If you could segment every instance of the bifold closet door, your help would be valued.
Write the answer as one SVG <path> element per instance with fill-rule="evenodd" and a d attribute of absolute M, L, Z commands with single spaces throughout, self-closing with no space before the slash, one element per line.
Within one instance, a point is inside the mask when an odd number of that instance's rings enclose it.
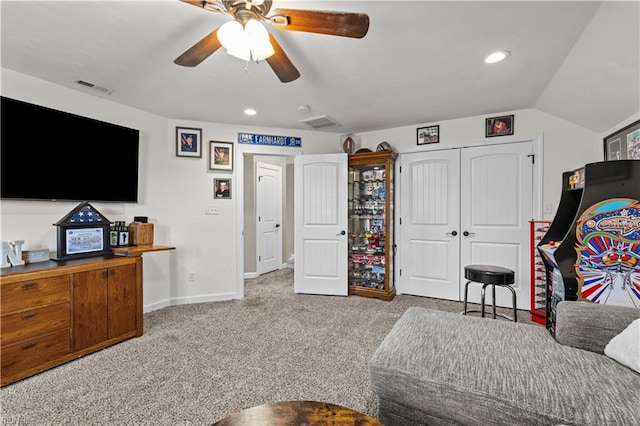
<path fill-rule="evenodd" d="M 460 149 L 433 151 L 404 155 L 400 177 L 401 181 L 401 193 L 400 197 L 401 217 L 399 248 L 401 274 L 398 288 L 402 293 L 453 300 L 459 299 L 460 189 Z"/>
<path fill-rule="evenodd" d="M 460 253 L 461 268 L 470 264 L 488 264 L 502 266 L 515 271 L 515 282 L 512 287 L 516 290 L 518 308 L 528 310 L 530 306 L 530 248 L 529 221 L 534 217 L 532 194 L 533 182 L 532 143 L 514 143 L 461 149 L 461 182 L 460 189 L 461 209 L 460 213 L 461 227 Z M 496 301 L 499 306 L 511 306 L 511 292 L 497 290 Z M 480 286 L 470 286 L 469 295 L 470 300 L 480 301 Z M 463 274 L 461 286 L 466 283 Z M 486 299 L 491 302 L 491 294 Z"/>
<path fill-rule="evenodd" d="M 519 308 L 529 309 L 528 256 L 529 252 L 528 222 L 532 217 L 532 142 L 524 142 L 404 154 L 401 159 L 400 217 L 400 274 L 397 288 L 400 293 L 462 301 L 465 282 L 464 266 L 471 264 L 492 264 L 510 268 L 516 272 L 516 288 Z M 499 290 L 496 296 L 498 305 L 510 306 L 510 299 Z M 470 289 L 470 300 L 480 300 L 478 285 Z"/>

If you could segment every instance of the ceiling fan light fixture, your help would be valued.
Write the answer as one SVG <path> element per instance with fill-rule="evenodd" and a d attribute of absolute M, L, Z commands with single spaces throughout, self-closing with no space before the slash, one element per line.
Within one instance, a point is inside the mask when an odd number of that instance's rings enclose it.
<path fill-rule="evenodd" d="M 246 9 L 250 9 L 252 5 L 257 6 L 261 6 L 264 2 L 264 0 L 247 0 Z"/>
<path fill-rule="evenodd" d="M 226 23 L 220 27 L 217 33 L 218 40 L 222 46 L 226 49 L 227 53 L 231 55 L 247 61 L 249 60 L 249 50 L 246 44 L 246 39 L 244 35 L 244 29 L 241 23 L 235 20 Z"/>
<path fill-rule="evenodd" d="M 274 54 L 275 52 L 269 40 L 269 36 L 265 27 L 259 21 L 250 18 L 243 26 L 240 22 L 236 20 L 230 21 L 221 26 L 217 33 L 218 39 L 220 43 L 226 50 L 229 55 L 248 61 L 253 58 L 256 62 L 267 58 Z"/>
<path fill-rule="evenodd" d="M 251 55 L 255 61 L 259 61 L 267 58 L 273 55 L 275 52 L 270 42 L 268 33 L 263 24 L 256 20 L 250 18 L 245 25 L 244 33 L 248 41 L 248 45 L 251 51 Z"/>

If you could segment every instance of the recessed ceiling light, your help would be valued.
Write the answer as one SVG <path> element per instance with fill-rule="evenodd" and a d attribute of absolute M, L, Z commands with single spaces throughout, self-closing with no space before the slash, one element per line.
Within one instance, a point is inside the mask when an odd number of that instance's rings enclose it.
<path fill-rule="evenodd" d="M 251 108 L 248 108 L 244 110 L 244 114 L 248 116 L 253 116 L 257 114 L 257 111 L 255 109 Z"/>
<path fill-rule="evenodd" d="M 485 57 L 484 61 L 489 64 L 491 64 L 499 62 L 505 59 L 509 56 L 509 52 L 508 51 L 500 50 L 502 51 L 497 51 L 490 54 Z"/>

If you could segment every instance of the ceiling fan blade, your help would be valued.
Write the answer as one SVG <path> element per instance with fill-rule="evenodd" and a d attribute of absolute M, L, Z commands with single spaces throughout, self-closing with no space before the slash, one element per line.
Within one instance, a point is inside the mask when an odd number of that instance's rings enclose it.
<path fill-rule="evenodd" d="M 362 13 L 357 13 L 326 11 L 303 10 L 295 9 L 275 9 L 269 13 L 271 21 L 277 29 L 286 30 L 307 32 L 356 38 L 362 38 L 367 34 L 369 27 L 369 15 Z"/>
<path fill-rule="evenodd" d="M 201 40 L 173 61 L 174 63 L 181 66 L 194 67 L 200 63 L 209 56 L 221 47 L 221 45 L 218 39 L 217 34 L 218 28 L 206 36 Z"/>
<path fill-rule="evenodd" d="M 274 49 L 275 53 L 266 59 L 266 60 L 280 80 L 281 82 L 285 83 L 293 81 L 300 77 L 300 73 L 299 72 L 289 59 L 273 35 L 269 33 L 270 42 Z"/>

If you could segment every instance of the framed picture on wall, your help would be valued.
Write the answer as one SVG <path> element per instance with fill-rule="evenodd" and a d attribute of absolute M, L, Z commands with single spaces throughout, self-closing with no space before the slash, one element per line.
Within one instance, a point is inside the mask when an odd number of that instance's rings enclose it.
<path fill-rule="evenodd" d="M 604 138 L 604 157 L 605 161 L 632 159 L 636 160 L 640 160 L 640 120 L 638 120 L 609 135 Z"/>
<path fill-rule="evenodd" d="M 181 157 L 191 157 L 202 158 L 202 129 L 196 128 L 180 127 L 176 127 L 176 156 Z"/>
<path fill-rule="evenodd" d="M 431 126 L 423 127 L 417 129 L 417 145 L 430 144 L 435 143 L 439 143 L 439 125 L 435 125 Z"/>
<path fill-rule="evenodd" d="M 487 118 L 485 124 L 485 137 L 492 137 L 512 135 L 514 134 L 514 115 L 506 115 L 508 116 L 503 116 Z"/>
<path fill-rule="evenodd" d="M 233 143 L 227 142 L 210 141 L 209 154 L 210 154 L 209 163 L 209 170 L 220 170 L 233 171 Z"/>
<path fill-rule="evenodd" d="M 214 178 L 214 199 L 231 199 L 232 197 L 231 178 Z"/>

